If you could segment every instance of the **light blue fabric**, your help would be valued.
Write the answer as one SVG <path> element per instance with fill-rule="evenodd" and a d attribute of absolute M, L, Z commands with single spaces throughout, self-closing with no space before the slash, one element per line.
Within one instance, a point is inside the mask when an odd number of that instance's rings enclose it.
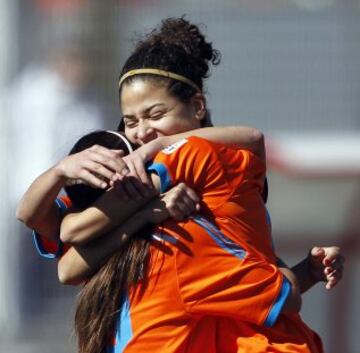
<path fill-rule="evenodd" d="M 219 246 L 228 252 L 240 259 L 244 259 L 246 255 L 246 252 L 241 246 L 225 236 L 221 231 L 210 222 L 204 218 L 199 216 L 194 216 L 190 218 L 192 218 L 194 222 L 204 228 L 207 232 Z"/>
<path fill-rule="evenodd" d="M 290 293 L 291 289 L 291 285 L 287 278 L 285 276 L 284 278 L 281 290 L 277 299 L 270 311 L 265 321 L 264 325 L 268 327 L 270 327 L 274 325 L 278 317 L 279 316 L 284 304 Z"/>
<path fill-rule="evenodd" d="M 167 191 L 171 186 L 171 179 L 167 169 L 165 165 L 160 163 L 151 163 L 146 167 L 147 171 L 151 172 L 155 172 L 160 178 L 160 193 L 163 193 Z"/>

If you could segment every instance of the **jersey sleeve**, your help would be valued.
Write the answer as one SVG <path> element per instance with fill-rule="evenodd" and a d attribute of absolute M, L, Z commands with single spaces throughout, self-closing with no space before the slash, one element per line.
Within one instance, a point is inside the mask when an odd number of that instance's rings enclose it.
<path fill-rule="evenodd" d="M 215 208 L 228 199 L 232 191 L 231 186 L 227 181 L 225 176 L 224 169 L 218 156 L 217 145 L 204 139 L 196 137 L 192 137 L 182 140 L 166 148 L 157 154 L 153 161 L 147 168 L 148 171 L 157 173 L 160 178 L 160 192 L 165 192 L 182 181 L 183 182 L 197 192 L 209 209 Z"/>
<path fill-rule="evenodd" d="M 176 253 L 176 261 L 179 291 L 186 309 L 190 314 L 224 316 L 239 320 L 250 322 L 258 325 L 271 326 L 275 323 L 291 290 L 291 285 L 275 265 L 269 263 L 261 256 L 242 245 L 234 242 L 223 234 L 220 230 L 206 219 L 196 216 L 190 234 L 197 234 L 196 239 L 191 247 L 192 257 L 179 250 Z"/>
<path fill-rule="evenodd" d="M 54 259 L 62 256 L 68 249 L 68 245 L 63 244 L 60 239 L 57 241 L 50 240 L 45 237 L 41 236 L 40 234 L 33 230 L 33 237 L 34 245 L 37 251 L 41 257 L 49 259 Z M 58 197 L 55 202 L 62 218 L 67 209 L 72 205 L 70 201 L 67 197 L 61 196 L 63 197 Z"/>

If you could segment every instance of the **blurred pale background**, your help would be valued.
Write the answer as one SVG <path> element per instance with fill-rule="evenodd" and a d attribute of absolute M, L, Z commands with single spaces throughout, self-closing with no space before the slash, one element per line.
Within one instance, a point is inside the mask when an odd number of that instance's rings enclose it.
<path fill-rule="evenodd" d="M 269 142 L 269 175 L 270 189 L 269 208 L 272 216 L 274 240 L 279 253 L 290 265 L 300 260 L 312 245 L 341 245 L 347 257 L 345 278 L 338 288 L 328 293 L 320 284 L 305 295 L 302 313 L 304 320 L 322 336 L 327 353 L 360 353 L 359 279 L 360 182 L 360 0 L 354 0 L 173 0 L 92 1 L 85 0 L 0 0 L 0 163 L 1 167 L 0 181 L 0 351 L 54 353 L 75 352 L 75 342 L 71 335 L 76 289 L 57 285 L 55 264 L 38 258 L 32 246 L 31 234 L 15 220 L 14 211 L 19 198 L 34 177 L 49 167 L 65 154 L 73 142 L 86 131 L 101 127 L 115 128 L 119 115 L 117 95 L 117 80 L 120 67 L 131 49 L 135 33 L 142 33 L 160 22 L 163 17 L 187 15 L 187 19 L 203 24 L 204 31 L 222 53 L 222 64 L 214 70 L 207 84 L 208 101 L 215 124 L 251 124 L 265 132 Z"/>

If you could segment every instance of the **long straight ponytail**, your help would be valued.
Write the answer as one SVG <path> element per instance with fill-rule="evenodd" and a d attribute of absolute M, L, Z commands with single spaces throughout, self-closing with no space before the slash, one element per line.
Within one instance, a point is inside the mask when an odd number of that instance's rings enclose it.
<path fill-rule="evenodd" d="M 126 299 L 132 286 L 145 286 L 146 282 L 145 278 L 148 266 L 149 240 L 145 238 L 133 237 L 114 255 L 101 268 L 84 286 L 78 296 L 77 307 L 75 317 L 75 331 L 78 341 L 78 353 L 106 353 L 106 347 L 110 344 L 115 332 L 117 319 L 124 308 Z"/>

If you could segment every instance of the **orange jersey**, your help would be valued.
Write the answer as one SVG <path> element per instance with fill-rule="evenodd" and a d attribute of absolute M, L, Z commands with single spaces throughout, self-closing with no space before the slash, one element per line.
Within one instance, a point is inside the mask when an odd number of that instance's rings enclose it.
<path fill-rule="evenodd" d="M 150 263 L 145 292 L 140 293 L 139 288 L 134 288 L 130 294 L 129 307 L 122 313 L 114 347 L 109 347 L 109 352 L 135 353 L 140 352 L 235 352 L 258 353 L 267 351 L 313 353 L 321 352 L 321 344 L 315 335 L 300 319 L 298 315 L 288 316 L 280 314 L 291 288 L 290 284 L 277 268 L 275 264 L 276 257 L 272 250 L 269 226 L 266 220 L 266 212 L 261 195 L 265 169 L 263 163 L 250 152 L 228 148 L 193 137 L 174 144 L 158 154 L 149 169 L 160 175 L 162 192 L 180 182 L 184 182 L 195 190 L 202 200 L 203 212 L 184 222 L 168 221 L 156 228 L 150 250 Z"/>

